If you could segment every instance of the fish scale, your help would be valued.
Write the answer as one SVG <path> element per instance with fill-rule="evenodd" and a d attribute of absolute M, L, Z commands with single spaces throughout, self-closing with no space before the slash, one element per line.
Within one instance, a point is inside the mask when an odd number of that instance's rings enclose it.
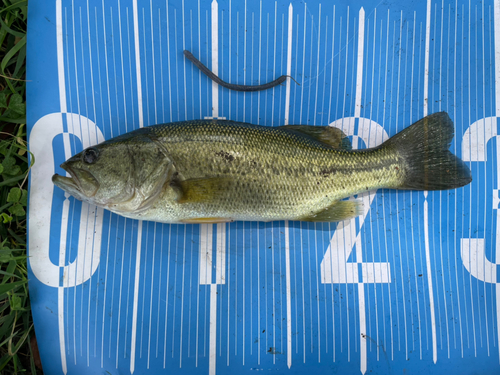
<path fill-rule="evenodd" d="M 356 173 L 356 166 L 375 168 L 383 157 L 395 158 L 382 151 L 367 152 L 346 152 L 334 149 L 315 140 L 295 135 L 281 128 L 258 128 L 253 125 L 222 121 L 183 123 L 167 126 L 155 126 L 150 129 L 166 147 L 176 167 L 185 179 L 214 178 L 224 180 L 230 178 L 225 189 L 219 194 L 215 195 L 199 214 L 205 217 L 221 217 L 228 216 L 239 220 L 260 217 L 270 220 L 275 220 L 285 217 L 296 220 L 319 211 L 337 200 L 364 190 L 361 186 L 372 188 L 379 187 L 375 180 L 377 176 L 373 173 Z M 382 170 L 385 175 L 384 184 L 388 185 L 397 178 L 396 174 Z M 179 204 L 177 209 L 188 211 L 194 209 L 195 204 Z M 323 173 L 328 170 L 334 170 L 334 173 Z M 225 154 L 232 156 L 229 161 Z M 203 154 L 203 158 L 193 156 Z M 354 172 L 356 177 L 352 178 Z"/>

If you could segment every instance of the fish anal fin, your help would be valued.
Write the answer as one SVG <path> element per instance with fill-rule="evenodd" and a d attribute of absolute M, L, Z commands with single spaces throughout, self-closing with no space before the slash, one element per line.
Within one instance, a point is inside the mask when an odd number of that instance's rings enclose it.
<path fill-rule="evenodd" d="M 299 219 L 303 221 L 316 222 L 334 222 L 346 220 L 359 216 L 363 213 L 363 204 L 362 200 L 349 200 L 345 201 L 337 201 L 325 209 L 316 213 L 310 215 L 306 217 Z"/>
<path fill-rule="evenodd" d="M 328 126 L 319 126 L 297 125 L 286 125 L 281 127 L 286 130 L 291 130 L 308 136 L 320 142 L 328 145 L 336 149 L 351 150 L 352 148 L 351 144 L 349 140 L 343 132 L 339 129 L 334 127 Z"/>

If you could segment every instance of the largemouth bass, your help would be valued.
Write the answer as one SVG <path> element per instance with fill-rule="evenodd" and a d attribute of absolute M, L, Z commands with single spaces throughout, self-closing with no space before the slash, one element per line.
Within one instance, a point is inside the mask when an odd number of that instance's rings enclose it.
<path fill-rule="evenodd" d="M 79 199 L 102 207 L 125 217 L 169 223 L 202 223 L 225 222 L 237 220 L 250 221 L 298 220 L 309 221 L 337 221 L 349 219 L 362 213 L 362 203 L 358 200 L 342 200 L 359 193 L 381 188 L 423 190 L 441 190 L 457 188 L 466 185 L 472 180 L 469 168 L 448 150 L 454 134 L 453 122 L 445 112 L 428 116 L 405 129 L 377 147 L 364 150 L 351 150 L 349 141 L 340 130 L 332 127 L 291 125 L 292 126 L 268 127 L 230 121 L 212 120 L 189 121 L 145 127 L 114 138 L 80 152 L 61 165 L 72 177 L 64 177 L 56 174 L 52 178 L 54 184 Z"/>

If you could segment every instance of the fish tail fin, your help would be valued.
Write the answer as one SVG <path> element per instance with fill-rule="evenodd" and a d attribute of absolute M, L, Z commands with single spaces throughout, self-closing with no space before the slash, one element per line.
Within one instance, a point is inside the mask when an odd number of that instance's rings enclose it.
<path fill-rule="evenodd" d="M 448 150 L 454 135 L 454 127 L 452 121 L 446 112 L 440 112 L 425 117 L 386 141 L 387 146 L 396 150 L 398 156 L 404 158 L 405 170 L 405 179 L 397 189 L 428 190 L 444 190 L 457 188 L 466 185 L 472 181 L 471 171 L 463 161 Z"/>

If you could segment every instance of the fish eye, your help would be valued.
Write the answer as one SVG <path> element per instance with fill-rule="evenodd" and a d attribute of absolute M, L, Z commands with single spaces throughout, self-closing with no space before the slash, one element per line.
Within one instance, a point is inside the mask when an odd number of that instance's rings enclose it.
<path fill-rule="evenodd" d="M 98 158 L 99 154 L 97 149 L 93 148 L 90 148 L 86 150 L 83 155 L 82 158 L 83 161 L 88 164 L 92 164 L 96 162 Z"/>

